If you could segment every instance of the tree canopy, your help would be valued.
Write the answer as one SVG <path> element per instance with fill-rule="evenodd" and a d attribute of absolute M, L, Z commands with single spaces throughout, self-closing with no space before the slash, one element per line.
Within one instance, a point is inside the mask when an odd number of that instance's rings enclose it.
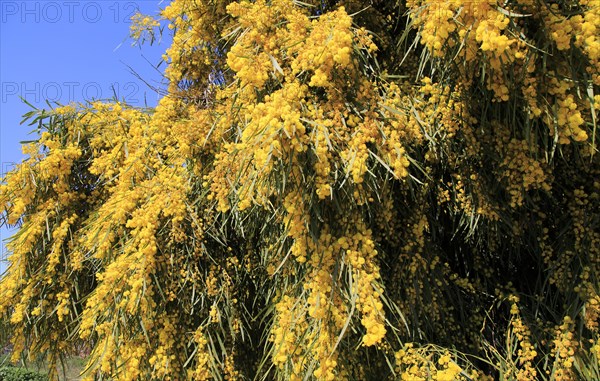
<path fill-rule="evenodd" d="M 46 355 L 51 364 L 83 346 L 91 349 L 86 374 L 89 379 L 163 380 L 551 380 L 600 379 L 600 201 L 600 172 L 597 130 L 600 102 L 600 4 L 595 0 L 552 1 L 374 0 L 174 0 L 160 13 L 174 37 L 164 56 L 168 89 L 155 109 L 134 108 L 117 101 L 62 106 L 25 115 L 36 128 L 40 139 L 22 147 L 28 158 L 6 175 L 0 187 L 1 224 L 19 227 L 9 243 L 10 267 L 0 281 L 0 314 L 12 331 L 13 357 Z M 135 38 L 151 39 L 162 21 L 139 15 L 131 28 Z"/>

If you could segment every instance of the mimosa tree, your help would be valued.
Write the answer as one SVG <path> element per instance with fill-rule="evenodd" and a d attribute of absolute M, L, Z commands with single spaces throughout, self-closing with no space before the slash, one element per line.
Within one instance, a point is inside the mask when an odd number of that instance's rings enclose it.
<path fill-rule="evenodd" d="M 160 13 L 174 35 L 165 56 L 168 91 L 155 109 L 139 109 L 117 102 L 70 105 L 27 115 L 39 131 L 39 140 L 23 147 L 28 158 L 5 177 L 0 189 L 3 224 L 19 227 L 9 244 L 11 266 L 0 282 L 0 313 L 13 331 L 14 357 L 46 355 L 51 364 L 83 344 L 92 349 L 86 374 L 90 379 L 138 380 L 387 380 L 551 380 L 600 379 L 600 284 L 600 157 L 597 130 L 600 102 L 600 3 L 596 0 L 550 1 L 318 0 L 174 0 Z M 158 22 L 139 15 L 132 29 L 136 38 L 152 33 Z"/>

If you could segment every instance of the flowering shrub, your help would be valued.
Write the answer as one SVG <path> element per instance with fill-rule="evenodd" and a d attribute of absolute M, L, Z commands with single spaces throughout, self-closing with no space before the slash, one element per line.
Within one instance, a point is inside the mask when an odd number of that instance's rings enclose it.
<path fill-rule="evenodd" d="M 178 379 L 383 380 L 599 379 L 600 164 L 596 134 L 600 93 L 600 7 L 588 0 L 568 2 L 412 1 L 174 0 L 162 12 L 162 21 L 137 16 L 133 37 L 152 39 L 161 21 L 173 32 L 173 42 L 164 55 L 169 90 L 155 109 L 136 109 L 117 102 L 70 105 L 27 115 L 39 128 L 39 140 L 22 148 L 29 157 L 6 176 L 0 188 L 3 224 L 20 226 L 9 244 L 11 266 L 0 282 L 0 313 L 12 327 L 13 357 L 45 355 L 51 364 L 82 345 L 93 347 L 86 373 L 88 379 Z"/>

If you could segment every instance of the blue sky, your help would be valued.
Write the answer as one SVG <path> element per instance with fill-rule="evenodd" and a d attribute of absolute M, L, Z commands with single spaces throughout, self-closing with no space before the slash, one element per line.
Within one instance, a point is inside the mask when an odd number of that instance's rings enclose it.
<path fill-rule="evenodd" d="M 64 104 L 89 100 L 112 98 L 114 93 L 121 99 L 134 106 L 157 105 L 158 95 L 144 81 L 156 87 L 161 86 L 164 63 L 158 70 L 154 68 L 159 62 L 169 43 L 169 34 L 166 28 L 162 41 L 153 45 L 134 46 L 128 37 L 130 23 L 129 18 L 137 11 L 149 15 L 155 15 L 169 4 L 169 0 L 98 0 L 94 1 L 62 0 L 0 0 L 0 158 L 3 174 L 14 163 L 23 160 L 19 141 L 35 139 L 29 133 L 31 129 L 28 125 L 19 125 L 22 115 L 31 109 L 21 101 L 20 95 L 36 107 L 46 107 L 46 99 Z M 10 236 L 10 232 L 3 228 L 0 232 L 3 241 Z M 145 80 L 140 80 L 130 72 L 130 67 Z M 6 264 L 0 260 L 0 273 L 4 271 Z M 6 253 L 2 244 L 3 259 Z"/>

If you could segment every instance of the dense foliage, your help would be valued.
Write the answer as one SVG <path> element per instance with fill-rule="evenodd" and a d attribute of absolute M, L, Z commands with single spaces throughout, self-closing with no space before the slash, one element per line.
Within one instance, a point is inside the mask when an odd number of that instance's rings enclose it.
<path fill-rule="evenodd" d="M 48 376 L 42 373 L 26 369 L 7 366 L 0 366 L 0 381 L 48 381 Z"/>
<path fill-rule="evenodd" d="M 27 115 L 39 127 L 40 140 L 23 148 L 30 157 L 6 176 L 0 190 L 3 224 L 20 226 L 9 245 L 11 266 L 0 282 L 0 312 L 13 328 L 14 356 L 45 354 L 51 362 L 83 345 L 92 348 L 87 373 L 90 379 L 425 380 L 549 380 L 600 379 L 600 286 L 600 158 L 596 124 L 600 105 L 600 7 L 597 0 L 550 1 L 430 0 L 305 0 L 174 0 L 160 13 L 174 35 L 165 56 L 168 91 L 155 109 L 138 109 L 116 102 L 71 105 Z M 159 22 L 137 15 L 131 32 L 138 39 L 153 39 Z"/>

